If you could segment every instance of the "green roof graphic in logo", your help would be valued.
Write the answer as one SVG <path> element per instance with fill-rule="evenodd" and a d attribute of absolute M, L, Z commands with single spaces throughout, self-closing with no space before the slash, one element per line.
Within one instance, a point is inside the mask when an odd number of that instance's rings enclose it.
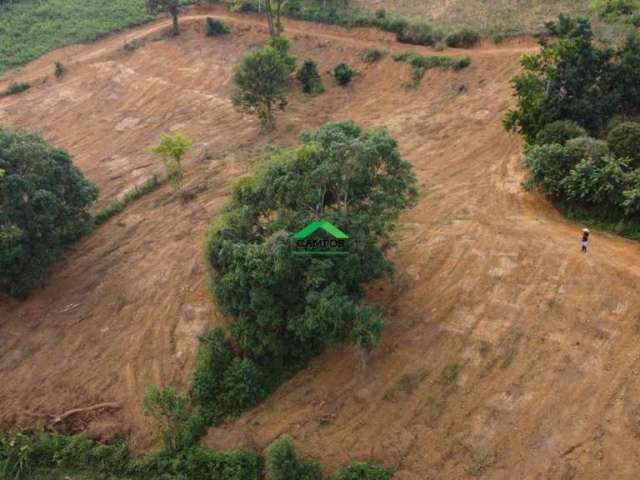
<path fill-rule="evenodd" d="M 322 220 L 318 220 L 311 223 L 294 235 L 293 240 L 301 240 L 307 238 L 321 228 L 323 230 L 333 237 L 337 239 L 343 240 L 349 238 L 349 236 L 336 227 L 330 223 L 326 221 Z"/>

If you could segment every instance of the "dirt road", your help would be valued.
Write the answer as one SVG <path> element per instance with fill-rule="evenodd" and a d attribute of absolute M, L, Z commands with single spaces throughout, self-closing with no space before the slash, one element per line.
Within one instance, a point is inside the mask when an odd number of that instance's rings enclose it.
<path fill-rule="evenodd" d="M 16 77 L 36 81 L 35 87 L 21 95 L 0 99 L 0 125 L 39 128 L 48 140 L 71 151 L 82 170 L 101 187 L 101 204 L 162 169 L 147 149 L 163 131 L 182 131 L 194 139 L 194 149 L 186 160 L 188 188 L 196 197 L 185 205 L 166 187 L 146 197 L 75 246 L 59 263 L 48 287 L 23 302 L 0 300 L 0 425 L 4 428 L 31 425 L 68 409 L 115 401 L 123 408 L 81 417 L 70 427 L 103 438 L 125 435 L 136 452 L 152 446 L 152 437 L 141 408 L 148 383 L 188 385 L 199 332 L 207 325 L 224 323 L 209 296 L 201 250 L 204 232 L 228 193 L 229 185 L 252 166 L 265 144 L 293 145 L 298 134 L 328 121 L 352 119 L 368 127 L 385 125 L 398 140 L 402 154 L 412 162 L 420 184 L 421 202 L 402 217 L 397 233 L 395 280 L 371 287 L 370 300 L 384 304 L 388 320 L 382 344 L 365 362 L 351 348 L 332 348 L 257 408 L 210 432 L 205 443 L 218 448 L 245 446 L 261 449 L 283 433 L 291 433 L 303 454 L 316 456 L 328 472 L 349 459 L 369 458 L 396 470 L 396 479 L 633 479 L 640 468 L 640 295 L 640 245 L 595 231 L 589 255 L 579 253 L 580 226 L 567 223 L 537 195 L 521 191 L 520 140 L 504 133 L 500 121 L 512 102 L 509 79 L 518 71 L 518 56 L 535 48 L 530 41 L 445 53 L 472 56 L 472 66 L 462 72 L 429 71 L 417 91 L 405 90 L 410 68 L 389 58 L 370 66 L 359 61 L 363 49 L 376 45 L 395 51 L 429 49 L 396 44 L 390 35 L 374 31 L 287 22 L 286 33 L 299 60 L 312 56 L 319 63 L 328 93 L 308 98 L 293 84 L 288 112 L 278 117 L 278 130 L 270 136 L 261 135 L 255 120 L 235 114 L 229 101 L 232 67 L 245 51 L 266 39 L 266 28 L 253 17 L 237 17 L 214 11 L 234 28 L 231 37 L 205 39 L 202 12 L 194 11 L 182 21 L 185 31 L 178 40 L 163 37 L 166 20 L 106 38 L 93 44 L 58 50 L 28 65 Z M 328 73 L 340 60 L 353 64 L 360 74 L 348 88 L 337 87 Z M 52 76 L 53 61 L 62 60 L 69 68 L 62 82 Z M 136 50 L 128 53 L 121 46 L 135 39 Z M 13 75 L 0 76 L 1 88 Z"/>

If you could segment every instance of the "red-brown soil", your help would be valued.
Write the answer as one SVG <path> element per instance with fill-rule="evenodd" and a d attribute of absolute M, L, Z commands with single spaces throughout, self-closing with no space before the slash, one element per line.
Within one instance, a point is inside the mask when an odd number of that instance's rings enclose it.
<path fill-rule="evenodd" d="M 264 144 L 293 145 L 298 134 L 329 121 L 352 119 L 367 127 L 386 126 L 398 140 L 402 154 L 413 163 L 422 194 L 418 205 L 400 219 L 393 258 L 398 270 L 394 280 L 372 288 L 371 300 L 384 303 L 388 320 L 382 343 L 367 360 L 347 347 L 332 347 L 257 408 L 211 431 L 204 442 L 216 448 L 247 446 L 261 449 L 285 432 L 291 434 L 303 454 L 315 456 L 329 473 L 349 459 L 370 459 L 396 469 L 396 479 L 633 479 L 640 468 L 640 265 L 639 244 L 596 231 L 589 255 L 579 253 L 579 226 L 564 221 L 539 195 L 522 192 L 521 140 L 504 132 L 500 119 L 513 103 L 509 79 L 517 72 L 519 55 L 536 49 L 533 42 L 523 41 L 446 54 L 472 56 L 472 66 L 460 72 L 429 70 L 417 91 L 404 89 L 410 68 L 389 58 L 370 66 L 358 60 L 364 48 L 431 50 L 397 44 L 390 35 L 371 30 L 351 30 L 287 21 L 286 32 L 299 59 L 314 57 L 322 69 L 327 93 L 309 98 L 292 82 L 289 109 L 278 116 L 276 133 L 261 134 L 256 121 L 235 113 L 230 102 L 232 68 L 245 51 L 267 39 L 264 23 L 253 17 L 215 12 L 233 27 L 233 35 L 212 40 L 203 36 L 203 11 L 192 10 L 182 21 L 184 32 L 178 39 L 164 37 L 166 19 L 86 45 L 69 47 L 44 56 L 17 73 L 0 76 L 0 89 L 13 77 L 34 81 L 32 90 L 0 100 L 0 125 L 40 129 L 47 140 L 70 151 L 83 172 L 101 188 L 101 205 L 163 169 L 148 149 L 164 131 L 183 131 L 195 144 L 186 161 L 187 187 L 196 197 L 185 204 L 166 186 L 135 203 L 71 249 L 57 265 L 48 286 L 23 301 L 0 300 L 0 425 L 3 429 L 31 427 L 69 409 L 116 401 L 122 408 L 79 417 L 71 427 L 102 438 L 124 436 L 136 453 L 150 449 L 154 440 L 141 406 L 147 384 L 188 386 L 200 330 L 223 321 L 209 295 L 202 251 L 203 233 L 227 197 L 230 184 L 254 165 Z M 349 87 L 337 87 L 327 73 L 338 61 L 348 61 L 361 72 Z M 62 60 L 69 71 L 61 82 L 52 76 L 53 61 Z M 136 38 L 140 47 L 130 54 L 122 48 L 124 41 Z"/>

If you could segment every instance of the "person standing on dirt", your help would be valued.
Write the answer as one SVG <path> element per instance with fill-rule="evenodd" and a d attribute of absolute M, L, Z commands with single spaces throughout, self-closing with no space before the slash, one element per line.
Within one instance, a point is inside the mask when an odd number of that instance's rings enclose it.
<path fill-rule="evenodd" d="M 590 232 L 589 230 L 585 228 L 582 232 L 581 244 L 581 248 L 583 253 L 587 253 L 588 248 L 588 244 Z"/>

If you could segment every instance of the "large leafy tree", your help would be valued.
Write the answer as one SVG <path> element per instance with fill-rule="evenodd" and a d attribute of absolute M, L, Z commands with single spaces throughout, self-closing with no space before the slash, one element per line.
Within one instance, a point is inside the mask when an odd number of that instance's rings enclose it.
<path fill-rule="evenodd" d="M 559 36 L 558 41 L 552 43 L 542 42 L 541 53 L 524 56 L 521 62 L 524 72 L 513 79 L 513 83 L 518 102 L 517 108 L 509 113 L 505 120 L 506 129 L 521 132 L 530 143 L 545 125 L 556 120 L 573 120 L 585 127 L 593 134 L 597 134 L 606 124 L 616 110 L 615 94 L 612 87 L 613 71 L 611 60 L 614 52 L 609 49 L 600 49 L 593 43 L 593 35 L 590 24 L 586 19 L 575 20 L 561 16 L 559 22 L 546 25 L 551 33 Z"/>
<path fill-rule="evenodd" d="M 74 166 L 68 153 L 50 146 L 37 134 L 21 131 L 14 133 L 0 129 L 0 171 L 4 172 L 0 177 L 0 290 L 13 295 L 21 295 L 44 282 L 52 262 L 63 248 L 88 230 L 91 220 L 86 208 L 97 198 L 97 188 Z"/>
<path fill-rule="evenodd" d="M 288 54 L 289 42 L 283 37 L 274 37 L 264 47 L 247 54 L 235 71 L 233 78 L 235 88 L 232 98 L 233 105 L 239 112 L 257 115 L 264 129 L 268 130 L 274 128 L 274 111 L 278 109 L 284 111 L 287 101 L 285 94 L 288 78 L 295 68 L 295 59 Z"/>
<path fill-rule="evenodd" d="M 392 273 L 392 265 L 385 257 L 394 221 L 402 211 L 413 203 L 416 196 L 415 179 L 410 166 L 398 153 L 396 142 L 384 129 L 366 132 L 351 122 L 324 125 L 313 134 L 303 135 L 301 145 L 289 150 L 273 150 L 261 161 L 254 174 L 243 179 L 234 187 L 232 199 L 222 219 L 212 227 L 208 237 L 206 253 L 214 272 L 214 293 L 222 309 L 235 317 L 232 332 L 243 351 L 258 361 L 266 359 L 275 364 L 305 358 L 332 343 L 351 343 L 366 351 L 374 347 L 381 333 L 383 322 L 381 312 L 375 307 L 362 303 L 363 284 Z M 293 234 L 320 217 L 350 234 L 346 255 L 331 257 L 295 256 L 291 238 Z"/>

